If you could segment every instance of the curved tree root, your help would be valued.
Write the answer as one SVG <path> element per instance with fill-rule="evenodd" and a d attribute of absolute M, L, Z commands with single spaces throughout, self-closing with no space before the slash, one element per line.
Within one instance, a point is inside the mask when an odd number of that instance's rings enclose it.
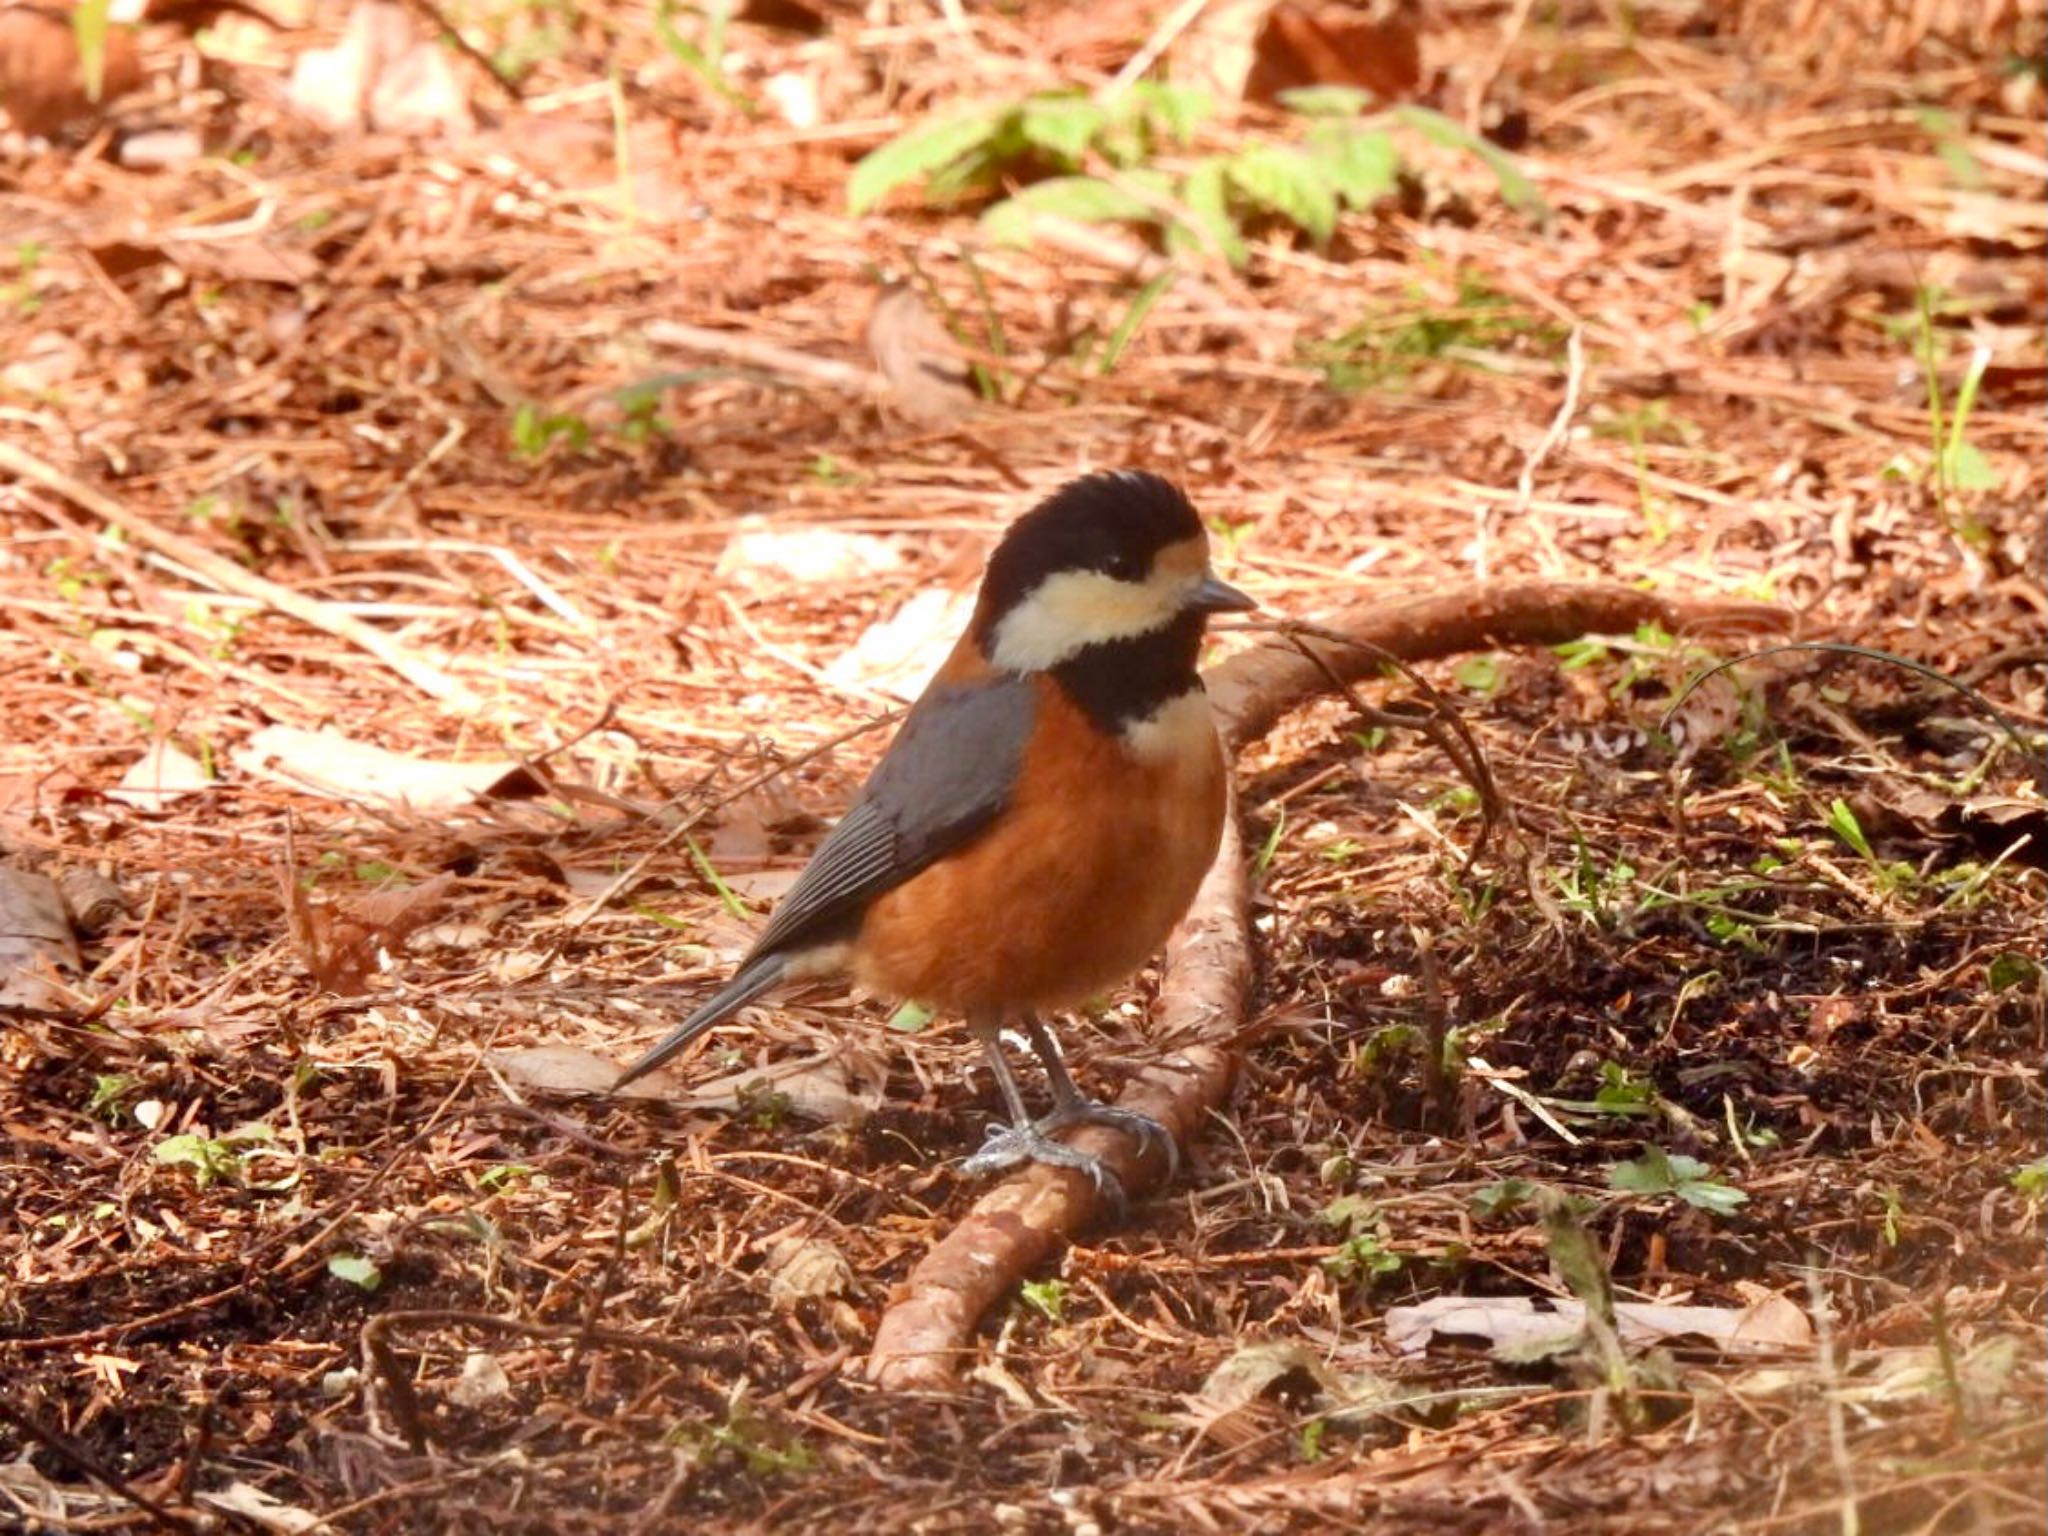
<path fill-rule="evenodd" d="M 997 1185 L 920 1261 L 881 1319 L 865 1370 L 871 1380 L 896 1390 L 938 1390 L 950 1386 L 983 1314 L 1095 1216 L 1101 1196 L 1078 1171 L 1032 1164 Z M 1500 646 L 1559 644 L 1585 635 L 1623 633 L 1653 622 L 1674 633 L 1748 634 L 1787 627 L 1785 610 L 1762 605 L 1668 598 L 1617 586 L 1532 582 L 1466 589 L 1392 604 L 1359 605 L 1323 622 L 1369 650 L 1313 642 L 1334 674 L 1349 680 L 1378 670 L 1383 652 L 1410 662 Z M 1236 1037 L 1243 1026 L 1253 972 L 1249 924 L 1250 885 L 1233 814 L 1214 864 L 1166 953 L 1154 1030 L 1171 1051 L 1129 1082 L 1117 1103 L 1156 1119 L 1185 1146 L 1205 1119 L 1224 1104 L 1237 1068 Z M 1285 642 L 1265 642 L 1222 663 L 1206 678 L 1221 733 L 1232 754 L 1263 735 L 1285 712 L 1331 688 L 1324 669 Z M 1134 1196 L 1150 1191 L 1164 1177 L 1163 1161 L 1131 1137 L 1108 1127 L 1089 1127 L 1072 1141 L 1103 1159 Z"/>

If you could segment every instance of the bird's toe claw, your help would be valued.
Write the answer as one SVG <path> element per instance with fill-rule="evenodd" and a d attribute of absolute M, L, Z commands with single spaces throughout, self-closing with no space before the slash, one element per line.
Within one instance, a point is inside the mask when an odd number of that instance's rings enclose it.
<path fill-rule="evenodd" d="M 1126 1198 L 1119 1178 L 1098 1156 L 1050 1138 L 1039 1123 L 1027 1126 L 992 1125 L 980 1150 L 963 1161 L 963 1170 L 973 1176 L 1004 1170 L 1028 1161 L 1075 1169 L 1087 1174 L 1104 1200 L 1119 1214 L 1126 1208 Z"/>
<path fill-rule="evenodd" d="M 1176 1138 L 1162 1123 L 1150 1116 L 1090 1099 L 1081 1099 L 1056 1109 L 1036 1123 L 1042 1134 L 1078 1125 L 1102 1125 L 1130 1135 L 1142 1144 L 1157 1145 L 1166 1162 L 1168 1184 L 1178 1175 L 1181 1155 Z"/>

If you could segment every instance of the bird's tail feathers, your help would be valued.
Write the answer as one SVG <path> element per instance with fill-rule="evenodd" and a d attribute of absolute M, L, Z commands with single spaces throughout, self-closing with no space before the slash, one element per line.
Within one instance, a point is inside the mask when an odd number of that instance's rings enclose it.
<path fill-rule="evenodd" d="M 702 1004 L 682 1024 L 624 1071 L 612 1086 L 615 1091 L 661 1066 L 703 1033 L 761 996 L 782 980 L 788 967 L 782 955 L 766 955 L 743 967 L 720 990 Z"/>

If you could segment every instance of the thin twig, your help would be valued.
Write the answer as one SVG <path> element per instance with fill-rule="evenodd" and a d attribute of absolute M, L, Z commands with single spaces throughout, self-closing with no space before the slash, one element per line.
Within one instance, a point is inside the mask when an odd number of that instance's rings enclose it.
<path fill-rule="evenodd" d="M 198 1536 L 199 1527 L 183 1515 L 161 1504 L 69 1440 L 44 1426 L 0 1398 L 0 1418 L 77 1472 L 101 1484 L 122 1499 L 142 1510 L 170 1530 Z"/>
<path fill-rule="evenodd" d="M 716 798 L 701 804 L 678 824 L 668 829 L 659 841 L 587 903 L 583 910 L 567 919 L 566 930 L 572 933 L 582 927 L 621 892 L 629 888 L 652 862 L 714 812 L 762 786 L 825 755 L 853 739 L 879 729 L 899 719 L 905 711 L 898 708 L 842 732 L 796 756 L 760 772 Z"/>
<path fill-rule="evenodd" d="M 100 491 L 14 445 L 0 441 L 0 466 L 62 497 L 147 546 L 191 568 L 219 588 L 247 596 L 368 653 L 420 691 L 464 713 L 480 711 L 483 702 L 463 683 L 409 653 L 386 635 L 346 613 L 258 575 L 180 535 L 165 530 Z"/>

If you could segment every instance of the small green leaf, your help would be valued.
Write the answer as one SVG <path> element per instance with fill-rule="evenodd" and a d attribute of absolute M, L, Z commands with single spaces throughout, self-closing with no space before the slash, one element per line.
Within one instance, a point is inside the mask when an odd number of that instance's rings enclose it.
<path fill-rule="evenodd" d="M 1655 1102 L 1656 1092 L 1652 1083 L 1633 1077 L 1621 1064 L 1606 1060 L 1601 1066 L 1601 1085 L 1596 1092 L 1594 1102 L 1601 1109 L 1622 1113 L 1632 1113 Z"/>
<path fill-rule="evenodd" d="M 2032 984 L 2041 977 L 2041 966 L 2031 958 L 2018 952 L 2008 951 L 1995 956 L 1987 968 L 1987 981 L 1993 992 L 2001 992 Z"/>
<path fill-rule="evenodd" d="M 1609 1182 L 1611 1188 L 1627 1192 L 1649 1194 L 1667 1194 L 1674 1191 L 1678 1177 L 1668 1154 L 1658 1147 L 1646 1146 L 1642 1157 L 1636 1160 L 1617 1164 L 1610 1169 Z"/>
<path fill-rule="evenodd" d="M 1936 153 L 1957 185 L 1967 191 L 1982 190 L 1986 184 L 1986 176 L 1982 164 L 1971 150 L 1964 130 L 1951 113 L 1933 107 L 1921 107 L 1916 114 L 1920 127 L 1934 140 Z"/>
<path fill-rule="evenodd" d="M 725 35 L 732 7 L 729 0 L 716 0 L 702 8 L 704 28 L 701 44 L 683 36 L 675 24 L 675 0 L 661 0 L 653 18 L 657 38 L 672 56 L 715 93 L 750 116 L 758 111 L 755 105 L 732 85 L 725 72 Z"/>
<path fill-rule="evenodd" d="M 1282 803 L 1273 826 L 1254 859 L 1253 873 L 1255 879 L 1263 879 L 1276 854 L 1287 823 L 1286 807 Z"/>
<path fill-rule="evenodd" d="M 1025 1281 L 1020 1286 L 1020 1298 L 1050 1321 L 1056 1324 L 1064 1322 L 1064 1307 L 1069 1287 L 1055 1277 L 1039 1282 Z"/>
<path fill-rule="evenodd" d="M 1598 639 L 1581 638 L 1559 644 L 1552 649 L 1559 659 L 1561 669 L 1567 671 L 1579 670 L 1591 665 L 1604 662 L 1610 657 L 1611 653 L 1607 645 Z"/>
<path fill-rule="evenodd" d="M 1167 264 L 1137 294 L 1107 343 L 1096 370 L 1105 375 L 1112 372 L 1152 309 L 1172 286 L 1179 276 L 1178 268 Z"/>
<path fill-rule="evenodd" d="M 1229 203 L 1228 161 L 1220 157 L 1209 157 L 1197 163 L 1183 183 L 1180 200 L 1194 226 L 1189 243 L 1195 249 L 1212 249 L 1221 253 L 1232 267 L 1241 267 L 1249 255 Z"/>
<path fill-rule="evenodd" d="M 1329 173 L 1316 160 L 1297 148 L 1269 145 L 1249 149 L 1225 162 L 1230 183 L 1247 201 L 1293 223 L 1318 244 L 1326 243 L 1334 232 L 1338 212 L 1337 195 Z"/>
<path fill-rule="evenodd" d="M 945 206 L 985 190 L 997 181 L 1003 168 L 1023 151 L 1014 131 L 1014 114 L 1002 121 L 989 141 L 932 173 L 926 180 L 923 191 L 925 201 L 934 206 Z"/>
<path fill-rule="evenodd" d="M 1146 118 L 1181 145 L 1187 144 L 1201 124 L 1216 114 L 1216 105 L 1213 96 L 1198 88 L 1162 82 L 1145 82 L 1134 84 L 1128 94 L 1128 99 Z"/>
<path fill-rule="evenodd" d="M 1298 1444 L 1298 1453 L 1302 1462 L 1311 1463 L 1321 1460 L 1323 1456 L 1323 1444 L 1326 1434 L 1328 1421 L 1320 1416 L 1307 1421 L 1301 1429 Z"/>
<path fill-rule="evenodd" d="M 768 1080 L 756 1079 L 740 1085 L 735 1091 L 735 1106 L 738 1117 L 761 1129 L 772 1129 L 787 1122 L 795 1108 L 794 1101 L 785 1093 L 778 1090 Z"/>
<path fill-rule="evenodd" d="M 221 1139 L 203 1137 L 195 1134 L 181 1134 L 166 1138 L 153 1149 L 152 1158 L 156 1163 L 166 1166 L 183 1166 L 192 1169 L 199 1185 L 203 1188 L 219 1181 L 234 1178 L 241 1171 L 241 1159 L 229 1142 Z"/>
<path fill-rule="evenodd" d="M 1747 1193 L 1712 1178 L 1712 1170 L 1694 1158 L 1678 1154 L 1668 1154 L 1658 1147 L 1646 1144 L 1642 1158 L 1610 1167 L 1609 1186 L 1620 1191 L 1650 1195 L 1674 1195 L 1691 1205 L 1718 1215 L 1728 1215 L 1747 1201 Z"/>
<path fill-rule="evenodd" d="M 1687 1203 L 1716 1215 L 1729 1215 L 1746 1203 L 1748 1196 L 1744 1191 L 1712 1179 L 1683 1180 L 1675 1193 Z"/>
<path fill-rule="evenodd" d="M 1501 670 L 1498 657 L 1491 654 L 1475 654 L 1462 659 L 1454 669 L 1454 677 L 1460 686 L 1486 697 L 1490 697 L 1497 692 L 1501 684 Z"/>
<path fill-rule="evenodd" d="M 988 209 L 980 224 L 991 239 L 1018 245 L 1028 241 L 1033 219 L 1040 215 L 1087 223 L 1127 220 L 1140 221 L 1155 217 L 1155 207 L 1131 191 L 1096 177 L 1068 176 L 1040 181 Z"/>
<path fill-rule="evenodd" d="M 80 60 L 82 77 L 88 102 L 98 103 L 102 95 L 107 34 L 111 7 L 110 0 L 81 0 L 71 11 L 71 23 Z"/>
<path fill-rule="evenodd" d="M 1494 172 L 1503 200 L 1513 209 L 1534 221 L 1548 223 L 1553 213 L 1542 193 L 1506 152 L 1484 139 L 1467 131 L 1462 125 L 1434 110 L 1406 103 L 1396 109 L 1397 116 L 1436 143 L 1472 153 Z"/>
<path fill-rule="evenodd" d="M 1289 111 L 1305 117 L 1328 118 L 1349 118 L 1359 116 L 1374 104 L 1376 99 L 1372 93 L 1356 87 L 1339 85 L 1318 85 L 1291 89 L 1279 93 L 1278 102 Z"/>
<path fill-rule="evenodd" d="M 887 1022 L 890 1029 L 901 1033 L 912 1034 L 920 1032 L 926 1027 L 934 1016 L 934 1011 L 925 1005 L 914 1002 L 904 1002 L 892 1013 Z"/>
<path fill-rule="evenodd" d="M 1827 820 L 1829 827 L 1849 846 L 1866 860 L 1875 859 L 1872 847 L 1852 809 L 1840 797 L 1831 801 Z"/>
<path fill-rule="evenodd" d="M 1529 1202 L 1537 1194 L 1537 1187 L 1532 1181 L 1512 1176 L 1473 1192 L 1467 1200 L 1481 1216 L 1497 1216 L 1514 1210 Z"/>
<path fill-rule="evenodd" d="M 336 1253 L 327 1260 L 328 1273 L 368 1293 L 374 1293 L 382 1284 L 382 1275 L 376 1264 L 365 1256 L 349 1253 Z"/>
<path fill-rule="evenodd" d="M 876 148 L 855 165 L 848 179 L 847 199 L 849 212 L 855 216 L 867 212 L 892 190 L 920 176 L 927 175 L 963 159 L 993 140 L 1008 113 L 984 109 L 965 115 L 915 127 Z"/>
<path fill-rule="evenodd" d="M 1612 1328 L 1614 1318 L 1612 1281 L 1598 1247 L 1582 1219 L 1583 1208 L 1577 1200 L 1553 1189 L 1541 1189 L 1537 1197 L 1545 1231 L 1545 1248 L 1559 1277 L 1586 1306 L 1594 1321 Z"/>
<path fill-rule="evenodd" d="M 1951 489 L 1971 491 L 1985 491 L 1997 489 L 2002 483 L 2002 479 L 1979 448 L 1969 442 L 1951 442 L 1942 452 L 1942 478 Z"/>
<path fill-rule="evenodd" d="M 1397 149 L 1390 135 L 1380 130 L 1362 130 L 1348 122 L 1320 122 L 1309 134 L 1306 151 L 1321 165 L 1340 198 L 1350 208 L 1364 210 L 1395 189 L 1399 166 Z"/>
<path fill-rule="evenodd" d="M 2015 1170 L 2009 1177 L 2009 1182 L 2014 1191 L 2025 1198 L 2038 1202 L 2048 1198 L 2048 1158 L 2042 1158 Z"/>
<path fill-rule="evenodd" d="M 104 1115 L 110 1119 L 118 1119 L 122 1101 L 134 1092 L 139 1085 L 133 1076 L 123 1073 L 95 1075 L 87 1109 L 89 1113 Z"/>
<path fill-rule="evenodd" d="M 1019 116 L 1019 128 L 1025 142 L 1052 157 L 1065 168 L 1078 167 L 1095 137 L 1109 120 L 1109 112 L 1083 94 L 1036 96 L 1023 102 Z"/>
<path fill-rule="evenodd" d="M 1321 1266 L 1330 1277 L 1340 1282 L 1369 1281 L 1399 1271 L 1403 1266 L 1403 1256 L 1387 1249 L 1377 1233 L 1367 1232 L 1351 1235 L 1339 1247 L 1337 1252 L 1322 1259 Z"/>
<path fill-rule="evenodd" d="M 1334 1199 L 1317 1213 L 1317 1219 L 1324 1224 L 1342 1230 L 1348 1234 L 1373 1227 L 1379 1219 L 1379 1210 L 1372 1201 L 1358 1194 L 1345 1194 Z"/>
<path fill-rule="evenodd" d="M 708 856 L 693 837 L 684 838 L 686 848 L 701 874 L 719 897 L 728 914 L 743 921 L 751 917 L 749 909 L 718 872 Z"/>

